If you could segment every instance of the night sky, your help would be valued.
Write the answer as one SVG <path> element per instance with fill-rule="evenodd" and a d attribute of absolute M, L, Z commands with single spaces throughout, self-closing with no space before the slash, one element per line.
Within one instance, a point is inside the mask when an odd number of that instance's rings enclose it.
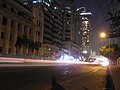
<path fill-rule="evenodd" d="M 94 50 L 96 50 L 103 45 L 107 44 L 106 43 L 105 41 L 100 39 L 99 36 L 99 34 L 100 32 L 108 30 L 109 24 L 108 26 L 108 22 L 106 22 L 108 16 L 107 15 L 107 10 L 106 1 L 108 0 L 75 0 L 77 7 L 86 7 L 86 10 L 91 12 L 92 14 L 92 25 L 91 29 L 92 27 L 91 32 L 92 36 L 91 34 L 92 48 Z"/>

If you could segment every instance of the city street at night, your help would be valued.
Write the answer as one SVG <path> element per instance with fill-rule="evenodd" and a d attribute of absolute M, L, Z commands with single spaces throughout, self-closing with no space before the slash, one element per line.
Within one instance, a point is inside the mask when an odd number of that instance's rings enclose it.
<path fill-rule="evenodd" d="M 106 75 L 107 67 L 103 67 L 95 65 L 91 65 L 73 64 L 63 64 L 57 65 L 59 64 L 52 66 L 52 63 L 51 66 L 39 66 L 39 64 L 35 65 L 36 64 L 28 64 L 23 66 L 18 64 L 13 64 L 13 65 L 4 67 L 0 67 L 0 90 L 101 90 L 105 88 L 106 82 Z M 5 66 L 5 64 L 3 65 Z"/>
<path fill-rule="evenodd" d="M 0 0 L 0 90 L 120 90 L 120 0 Z"/>

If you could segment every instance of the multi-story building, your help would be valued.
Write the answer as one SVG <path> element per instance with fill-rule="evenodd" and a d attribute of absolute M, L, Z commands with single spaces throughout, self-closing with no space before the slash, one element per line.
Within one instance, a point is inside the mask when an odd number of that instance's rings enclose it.
<path fill-rule="evenodd" d="M 90 38 L 89 31 L 90 30 L 89 25 L 89 18 L 86 16 L 82 16 L 82 45 L 83 51 L 88 51 L 89 47 Z"/>
<path fill-rule="evenodd" d="M 63 48 L 67 49 L 70 53 L 68 54 L 74 56 L 79 56 L 80 54 L 80 48 L 79 43 L 80 45 L 79 40 L 80 40 L 79 37 L 80 39 L 79 34 L 79 28 L 77 27 L 78 25 L 77 26 L 78 22 L 80 24 L 76 16 L 76 12 L 73 0 L 65 0 L 63 1 L 64 11 L 64 41 Z"/>
<path fill-rule="evenodd" d="M 23 55 L 33 55 L 31 54 L 38 55 L 43 55 L 48 56 L 60 50 L 60 49 L 64 49 L 68 51 L 70 55 L 75 56 L 79 56 L 80 54 L 81 42 L 84 50 L 85 49 L 86 50 L 89 45 L 89 17 L 85 15 L 79 16 L 79 14 L 74 6 L 74 4 L 72 0 L 69 2 L 64 3 L 66 0 L 62 3 L 58 0 L 23 0 L 17 1 L 19 0 L 10 0 L 9 2 L 6 0 L 2 0 L 0 3 L 0 38 L 0 53 L 4 54 Z M 20 1 L 23 2 L 21 4 Z"/>
<path fill-rule="evenodd" d="M 36 36 L 34 41 L 38 43 L 40 46 L 39 50 L 37 51 L 39 52 L 35 52 L 35 54 L 42 55 L 43 55 L 42 49 L 43 43 L 43 36 L 44 30 L 43 32 L 44 28 L 44 13 L 41 9 L 41 7 L 34 6 L 30 9 L 32 9 L 32 13 L 34 18 L 33 21 L 33 22 L 35 26 L 35 31 L 34 29 L 35 33 L 35 37 Z M 31 38 L 32 38 L 32 37 L 31 36 Z"/>
<path fill-rule="evenodd" d="M 39 52 L 40 44 L 42 41 L 40 37 L 39 37 L 41 34 L 41 29 L 43 29 L 43 27 L 42 26 L 39 30 L 41 23 L 39 22 L 43 20 L 37 17 L 39 16 L 36 16 L 41 14 L 34 14 L 33 16 L 33 13 L 37 13 L 35 9 L 32 9 L 34 10 L 28 8 L 16 0 L 1 0 L 0 3 L 0 52 L 1 54 L 22 55 L 31 55 L 35 54 L 38 55 L 40 54 L 35 52 Z M 38 21 L 37 22 L 37 23 L 34 22 Z M 35 19 L 36 18 L 38 19 Z"/>
<path fill-rule="evenodd" d="M 17 41 L 17 36 L 20 36 L 22 38 L 24 34 L 29 32 L 30 29 L 32 32 L 33 27 L 32 26 L 34 25 L 30 25 L 33 23 L 31 22 L 32 16 L 32 12 L 28 9 L 19 3 L 13 0 L 7 1 L 9 0 L 2 0 L 0 3 L 0 38 L 1 36 L 0 41 L 0 52 L 4 54 L 11 54 L 15 55 L 16 53 L 20 53 L 22 54 L 23 52 L 23 48 L 20 48 L 19 51 L 15 45 Z M 24 53 L 27 53 L 27 50 L 25 50 Z"/>
<path fill-rule="evenodd" d="M 86 54 L 89 53 L 90 53 L 90 35 L 91 31 L 90 33 L 91 27 L 91 14 L 92 16 L 91 12 L 86 12 L 86 9 L 83 7 L 80 8 L 76 10 L 78 11 L 79 10 L 78 14 L 79 12 L 80 16 L 80 19 L 81 17 L 80 22 L 81 22 L 80 26 L 80 30 L 82 37 L 82 52 Z M 82 11 L 82 9 L 83 9 L 83 10 Z"/>
<path fill-rule="evenodd" d="M 53 52 L 57 52 L 62 46 L 63 28 L 63 9 L 62 4 L 58 1 L 60 0 L 33 0 L 35 1 L 31 0 L 21 0 L 23 4 L 24 4 L 30 7 L 33 6 L 31 7 L 35 6 L 40 8 L 44 13 L 44 23 L 43 38 L 42 51 L 46 57 L 47 56 L 49 55 Z"/>

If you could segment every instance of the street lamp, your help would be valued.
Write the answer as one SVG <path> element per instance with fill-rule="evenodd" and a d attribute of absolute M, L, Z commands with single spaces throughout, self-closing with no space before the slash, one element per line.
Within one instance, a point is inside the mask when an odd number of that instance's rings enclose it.
<path fill-rule="evenodd" d="M 101 32 L 100 35 L 101 38 L 107 38 L 107 34 L 105 32 Z M 110 38 L 108 38 L 108 48 L 110 51 Z M 110 52 L 109 54 L 109 60 L 110 58 Z"/>
<path fill-rule="evenodd" d="M 107 38 L 107 36 L 106 32 L 101 32 L 100 35 L 101 38 Z M 108 38 L 108 48 L 110 48 L 110 38 Z"/>
<path fill-rule="evenodd" d="M 105 32 L 101 32 L 100 35 L 101 38 L 106 38 L 106 33 Z"/>

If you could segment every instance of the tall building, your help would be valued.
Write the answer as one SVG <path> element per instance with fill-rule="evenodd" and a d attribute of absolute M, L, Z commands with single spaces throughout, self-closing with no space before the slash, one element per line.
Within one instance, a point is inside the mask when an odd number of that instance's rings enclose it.
<path fill-rule="evenodd" d="M 89 19 L 90 18 L 86 16 L 82 16 L 82 47 L 83 51 L 89 51 L 89 47 L 90 37 L 90 30 L 89 23 L 90 25 Z"/>
<path fill-rule="evenodd" d="M 64 11 L 64 41 L 63 48 L 67 49 L 69 51 L 69 55 L 71 55 L 75 57 L 80 56 L 80 52 L 79 39 L 79 29 L 77 28 L 78 24 L 76 27 L 77 21 L 76 23 L 77 19 L 76 14 L 76 10 L 73 0 L 65 0 L 63 1 Z"/>
<path fill-rule="evenodd" d="M 45 56 L 50 56 L 52 52 L 53 53 L 54 52 L 55 53 L 60 49 L 62 48 L 63 34 L 63 9 L 62 4 L 58 1 L 60 0 L 33 0 L 35 1 L 31 0 L 21 0 L 23 4 L 27 5 L 27 6 L 31 7 L 35 6 L 42 10 L 44 14 L 44 23 L 43 38 L 42 49 L 41 47 L 42 51 L 42 54 L 43 52 Z"/>
<path fill-rule="evenodd" d="M 89 55 L 90 51 L 90 40 L 91 26 L 91 14 L 92 16 L 91 12 L 86 12 L 86 9 L 84 7 L 80 7 L 82 8 L 78 8 L 80 9 L 79 13 L 81 18 L 81 22 L 80 26 L 81 24 L 80 29 L 82 37 L 82 52 L 86 54 L 87 52 Z"/>

